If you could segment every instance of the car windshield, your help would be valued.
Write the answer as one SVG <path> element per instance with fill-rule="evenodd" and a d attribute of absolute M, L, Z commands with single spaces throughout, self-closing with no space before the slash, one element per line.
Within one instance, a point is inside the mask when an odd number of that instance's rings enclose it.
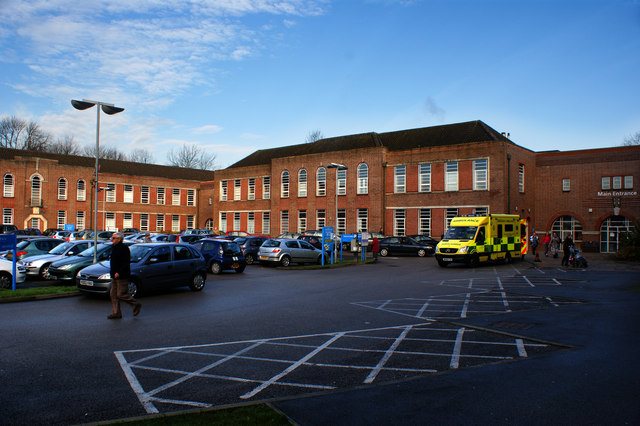
<path fill-rule="evenodd" d="M 151 246 L 146 246 L 136 245 L 131 247 L 130 246 L 130 250 L 131 258 L 130 259 L 131 263 L 136 263 L 146 256 L 146 254 L 152 250 L 154 248 Z"/>
<path fill-rule="evenodd" d="M 280 241 L 274 240 L 268 240 L 264 242 L 262 246 L 265 247 L 279 247 L 280 243 Z"/>
<path fill-rule="evenodd" d="M 89 257 L 93 257 L 94 255 L 94 247 L 90 247 L 78 254 L 78 256 Z M 111 244 L 107 244 L 101 243 L 102 244 L 98 244 L 97 249 L 98 253 L 100 253 L 106 249 L 111 246 Z"/>
<path fill-rule="evenodd" d="M 241 253 L 241 250 L 239 246 L 235 242 L 232 242 L 228 243 L 222 243 L 224 253 L 237 254 Z"/>
<path fill-rule="evenodd" d="M 60 244 L 51 250 L 50 249 L 49 254 L 61 255 L 71 247 L 75 244 L 67 242 L 65 243 Z"/>
<path fill-rule="evenodd" d="M 453 226 L 455 227 L 450 227 L 445 236 L 444 239 L 453 240 L 472 240 L 475 236 L 478 227 L 472 226 Z"/>

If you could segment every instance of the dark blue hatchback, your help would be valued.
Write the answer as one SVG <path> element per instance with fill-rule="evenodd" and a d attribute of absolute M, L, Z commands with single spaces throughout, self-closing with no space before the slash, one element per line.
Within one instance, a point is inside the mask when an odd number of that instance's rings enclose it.
<path fill-rule="evenodd" d="M 212 239 L 206 238 L 191 244 L 201 252 L 207 263 L 209 271 L 214 274 L 219 274 L 224 270 L 233 270 L 238 273 L 242 273 L 246 267 L 246 259 L 239 245 L 235 242 L 222 239 Z"/>

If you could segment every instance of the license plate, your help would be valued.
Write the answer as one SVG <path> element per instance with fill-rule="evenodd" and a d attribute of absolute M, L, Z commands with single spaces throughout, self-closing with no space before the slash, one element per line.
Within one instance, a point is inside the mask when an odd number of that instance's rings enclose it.
<path fill-rule="evenodd" d="M 260 256 L 261 261 L 262 260 L 265 260 L 269 258 L 266 256 Z"/>
<path fill-rule="evenodd" d="M 80 280 L 80 284 L 84 286 L 92 286 L 94 285 L 93 281 L 85 280 Z"/>
<path fill-rule="evenodd" d="M 452 262 L 453 260 L 453 258 L 442 258 L 442 261 Z"/>
<path fill-rule="evenodd" d="M 239 268 L 239 264 L 235 263 L 233 265 L 232 263 L 232 268 L 234 269 Z"/>

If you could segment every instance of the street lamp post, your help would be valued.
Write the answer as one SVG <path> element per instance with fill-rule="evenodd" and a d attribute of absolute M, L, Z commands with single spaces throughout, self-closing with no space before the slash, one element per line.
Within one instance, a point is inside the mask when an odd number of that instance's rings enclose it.
<path fill-rule="evenodd" d="M 97 224 L 98 202 L 98 196 L 99 188 L 98 184 L 99 164 L 99 144 L 100 122 L 100 108 L 106 115 L 113 115 L 118 113 L 124 111 L 124 108 L 117 107 L 112 104 L 84 99 L 82 101 L 76 100 L 71 100 L 71 104 L 75 109 L 82 110 L 97 106 L 96 148 L 95 159 L 95 173 L 94 182 L 95 186 L 94 197 L 94 252 L 93 264 L 97 262 L 97 250 L 98 228 Z"/>
<path fill-rule="evenodd" d="M 330 163 L 326 168 L 336 168 L 336 175 L 335 198 L 335 227 L 334 231 L 336 235 L 338 231 L 338 188 L 339 190 L 338 181 L 338 171 L 342 170 L 346 170 L 349 168 L 343 164 L 335 163 Z M 334 247 L 334 263 L 337 263 L 337 247 Z M 334 239 L 334 246 L 335 244 L 335 237 Z"/>

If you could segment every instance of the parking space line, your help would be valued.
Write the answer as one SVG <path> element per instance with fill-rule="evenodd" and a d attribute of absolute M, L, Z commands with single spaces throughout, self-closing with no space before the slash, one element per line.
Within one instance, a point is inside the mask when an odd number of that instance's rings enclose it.
<path fill-rule="evenodd" d="M 456 340 L 454 346 L 453 353 L 451 354 L 450 369 L 457 369 L 459 365 L 460 354 L 462 345 L 462 341 L 465 329 L 464 326 L 458 330 Z"/>
<path fill-rule="evenodd" d="M 531 287 L 535 287 L 535 285 L 527 278 L 528 277 L 523 275 L 522 277 Z"/>
<path fill-rule="evenodd" d="M 411 328 L 411 326 L 407 326 L 402 332 L 395 340 L 391 346 L 387 350 L 376 366 L 367 377 L 364 381 L 364 383 L 369 383 L 373 382 L 379 373 L 382 368 L 387 362 L 395 350 L 405 337 Z"/>
<path fill-rule="evenodd" d="M 523 339 L 519 338 L 517 338 L 516 341 L 516 346 L 520 357 L 526 357 L 528 356 L 524 345 Z"/>

